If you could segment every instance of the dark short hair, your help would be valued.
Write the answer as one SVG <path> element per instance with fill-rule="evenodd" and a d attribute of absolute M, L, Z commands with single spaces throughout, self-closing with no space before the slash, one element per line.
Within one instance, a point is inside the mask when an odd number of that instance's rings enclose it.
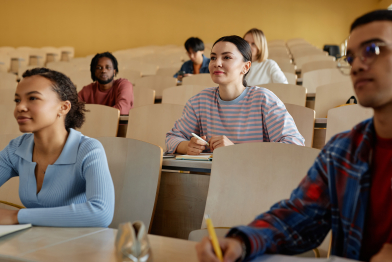
<path fill-rule="evenodd" d="M 382 9 L 380 10 L 376 10 L 368 13 L 358 18 L 352 23 L 350 31 L 351 32 L 356 28 L 359 26 L 373 22 L 378 21 L 391 21 L 392 23 L 392 10 Z"/>
<path fill-rule="evenodd" d="M 116 58 L 109 52 L 105 52 L 103 53 L 99 53 L 94 56 L 91 62 L 90 67 L 91 77 L 93 81 L 96 81 L 95 72 L 100 58 L 106 57 L 112 60 L 114 70 L 116 70 L 116 73 L 114 74 L 118 74 L 119 70 L 118 69 L 118 63 Z"/>
<path fill-rule="evenodd" d="M 65 118 L 65 127 L 68 132 L 70 128 L 80 128 L 83 124 L 85 120 L 85 116 L 84 114 L 87 110 L 85 108 L 85 103 L 78 100 L 78 95 L 77 90 L 75 86 L 72 82 L 69 77 L 59 72 L 45 68 L 33 68 L 35 69 L 28 70 L 23 73 L 23 78 L 31 77 L 36 75 L 41 76 L 51 81 L 53 90 L 58 96 L 61 101 L 70 101 L 71 105 L 71 108 Z"/>
<path fill-rule="evenodd" d="M 240 52 L 242 54 L 244 63 L 245 62 L 252 61 L 252 53 L 251 48 L 247 41 L 246 41 L 242 38 L 236 35 L 233 35 L 229 36 L 225 36 L 218 39 L 213 45 L 214 47 L 216 43 L 221 42 L 229 42 L 234 44 Z M 245 79 L 246 75 L 249 73 L 249 69 L 248 72 L 244 75 L 243 80 L 243 84 L 246 88 L 247 85 L 247 81 Z"/>
<path fill-rule="evenodd" d="M 189 52 L 189 49 L 192 49 L 194 52 L 203 51 L 205 48 L 204 44 L 202 40 L 196 37 L 192 37 L 188 39 L 187 39 L 185 43 L 185 47 L 188 52 Z"/>

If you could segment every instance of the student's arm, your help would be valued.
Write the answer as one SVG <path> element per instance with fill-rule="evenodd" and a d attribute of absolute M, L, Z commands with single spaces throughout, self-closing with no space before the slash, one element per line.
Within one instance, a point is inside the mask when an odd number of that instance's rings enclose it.
<path fill-rule="evenodd" d="M 227 236 L 239 236 L 244 237 L 248 252 L 247 258 L 251 259 L 265 253 L 296 254 L 302 253 L 315 248 L 321 244 L 331 227 L 331 204 L 328 186 L 327 164 L 326 166 L 327 153 L 324 148 L 309 171 L 307 175 L 300 184 L 292 193 L 290 199 L 281 201 L 276 204 L 267 212 L 258 216 L 254 221 L 247 226 L 241 226 L 231 229 Z"/>
<path fill-rule="evenodd" d="M 29 208 L 20 210 L 18 216 L 19 223 L 30 223 L 37 226 L 72 227 L 106 227 L 111 223 L 114 212 L 114 187 L 109 170 L 104 148 L 97 140 L 90 140 L 83 145 L 79 150 L 87 153 L 79 156 L 83 158 L 82 168 L 82 178 L 85 179 L 86 187 L 86 203 L 64 205 L 64 206 L 48 208 Z M 67 192 L 61 192 L 64 194 Z"/>
<path fill-rule="evenodd" d="M 270 73 L 272 81 L 272 83 L 281 83 L 288 84 L 288 81 L 285 75 L 280 68 L 278 64 L 277 64 L 274 60 L 270 69 Z"/>
<path fill-rule="evenodd" d="M 132 83 L 127 80 L 123 80 L 119 85 L 118 88 L 118 92 L 116 98 L 115 105 L 112 107 L 119 109 L 121 115 L 128 115 L 131 108 L 133 108 L 133 99 L 134 101 L 133 92 L 133 88 Z"/>
<path fill-rule="evenodd" d="M 185 73 L 186 69 L 185 71 L 186 63 L 188 62 L 184 62 L 179 71 L 184 71 Z M 172 76 L 175 78 L 179 78 L 178 71 Z"/>
<path fill-rule="evenodd" d="M 184 109 L 183 114 L 175 123 L 173 129 L 166 134 L 166 147 L 168 153 L 177 153 L 186 154 L 188 151 L 188 146 L 192 137 L 191 133 L 200 134 L 200 130 L 199 121 L 193 107 L 192 106 L 190 101 L 188 101 Z M 197 144 L 195 146 L 199 145 L 201 149 L 204 143 L 196 139 L 192 139 L 192 142 L 195 142 Z"/>
<path fill-rule="evenodd" d="M 269 91 L 266 91 L 265 104 L 262 108 L 263 115 L 264 135 L 267 139 L 266 142 L 277 142 L 289 144 L 295 144 L 299 145 L 304 146 L 305 140 L 298 130 L 293 119 L 285 107 L 283 103 L 276 95 Z"/>
<path fill-rule="evenodd" d="M 5 183 L 11 178 L 17 176 L 18 176 L 18 174 L 15 169 L 15 160 L 12 156 L 15 152 L 20 144 L 20 141 L 23 139 L 20 137 L 15 139 L 14 139 L 1 151 L 0 152 L 0 187 Z"/>

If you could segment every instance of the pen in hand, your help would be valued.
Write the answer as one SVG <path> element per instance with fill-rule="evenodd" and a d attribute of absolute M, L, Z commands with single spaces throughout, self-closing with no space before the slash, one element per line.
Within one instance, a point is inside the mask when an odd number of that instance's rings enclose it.
<path fill-rule="evenodd" d="M 209 146 L 209 143 L 197 135 L 193 133 L 191 133 L 193 137 L 195 137 L 199 140 L 206 142 L 206 145 Z"/>

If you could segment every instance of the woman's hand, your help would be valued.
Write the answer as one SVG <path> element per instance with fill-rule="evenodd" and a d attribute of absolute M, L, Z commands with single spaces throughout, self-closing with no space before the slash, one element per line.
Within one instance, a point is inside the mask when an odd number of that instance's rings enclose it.
<path fill-rule="evenodd" d="M 205 148 L 206 142 L 203 141 L 196 138 L 197 137 L 192 137 L 189 142 L 187 147 L 187 151 L 186 154 L 189 155 L 199 155 Z M 206 136 L 202 136 L 201 138 L 205 140 L 206 140 Z"/>
<path fill-rule="evenodd" d="M 373 256 L 370 260 L 370 262 L 392 262 L 392 244 L 390 244 L 386 243 L 377 254 Z"/>
<path fill-rule="evenodd" d="M 224 259 L 223 261 L 228 262 L 233 262 L 240 258 L 242 254 L 243 250 L 242 249 L 242 245 L 240 240 L 236 238 L 219 238 L 219 243 L 222 250 L 223 255 Z M 220 262 L 214 253 L 212 245 L 208 237 L 204 237 L 201 242 L 196 245 L 196 249 L 198 258 L 200 262 Z"/>
<path fill-rule="evenodd" d="M 17 217 L 19 210 L 12 210 L 4 209 L 0 209 L 0 225 L 10 225 L 19 224 Z"/>
<path fill-rule="evenodd" d="M 208 141 L 210 146 L 211 152 L 212 152 L 216 149 L 220 147 L 228 146 L 233 145 L 235 144 L 229 140 L 225 135 L 220 135 L 218 136 L 212 136 L 210 140 Z"/>

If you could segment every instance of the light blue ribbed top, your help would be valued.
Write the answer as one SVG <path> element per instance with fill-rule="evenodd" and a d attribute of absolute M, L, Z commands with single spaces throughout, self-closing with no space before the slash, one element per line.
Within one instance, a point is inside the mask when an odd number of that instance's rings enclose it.
<path fill-rule="evenodd" d="M 111 223 L 114 212 L 114 187 L 103 146 L 98 140 L 84 136 L 74 129 L 70 129 L 69 136 L 59 157 L 54 164 L 47 167 L 42 187 L 38 195 L 35 174 L 36 163 L 31 161 L 34 144 L 34 134 L 25 134 L 11 141 L 7 147 L 0 152 L 0 186 L 12 177 L 19 176 L 19 196 L 26 209 L 21 209 L 18 214 L 18 220 L 20 224 L 29 223 L 38 226 L 77 227 L 106 227 Z"/>

